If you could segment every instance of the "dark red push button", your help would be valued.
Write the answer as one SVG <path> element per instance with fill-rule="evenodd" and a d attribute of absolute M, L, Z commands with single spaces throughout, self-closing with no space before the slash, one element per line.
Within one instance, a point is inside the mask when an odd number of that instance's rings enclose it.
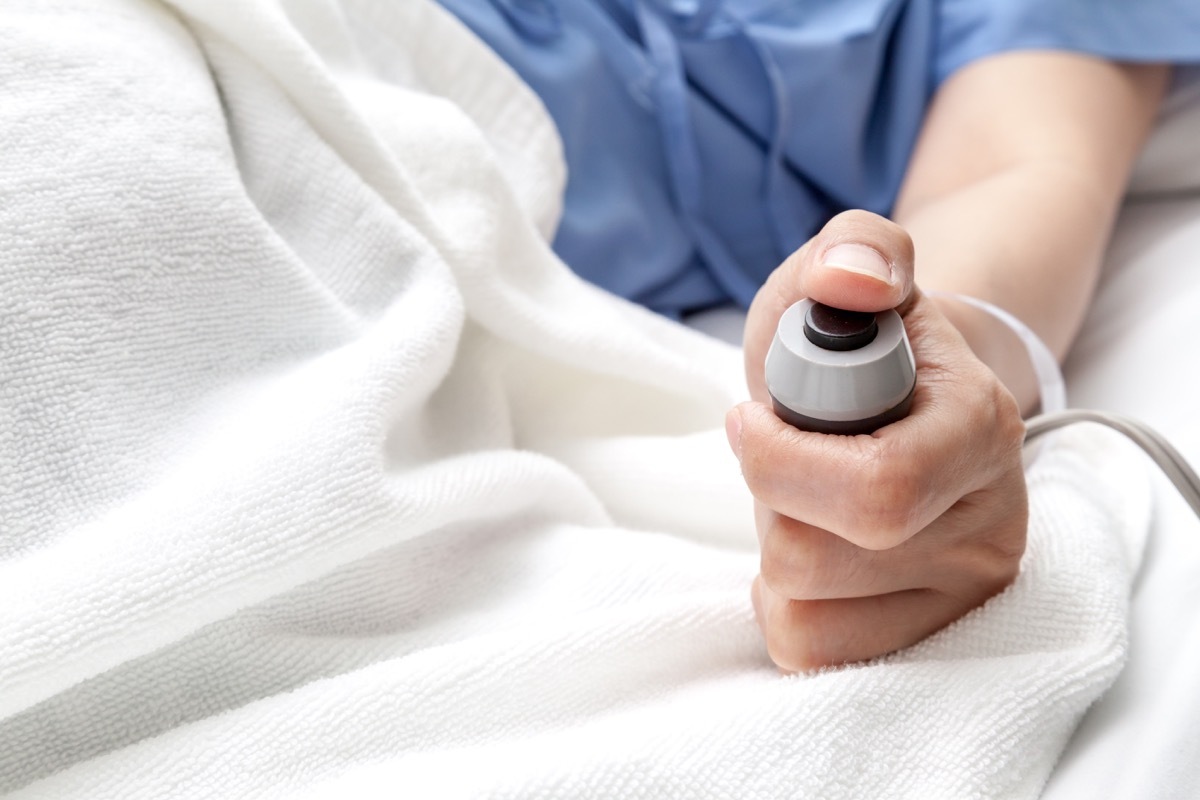
<path fill-rule="evenodd" d="M 818 303 L 812 305 L 805 317 L 804 324 L 804 334 L 809 341 L 821 348 L 833 351 L 847 351 L 859 349 L 869 344 L 876 338 L 879 331 L 875 313 L 849 311 L 835 308 Z"/>

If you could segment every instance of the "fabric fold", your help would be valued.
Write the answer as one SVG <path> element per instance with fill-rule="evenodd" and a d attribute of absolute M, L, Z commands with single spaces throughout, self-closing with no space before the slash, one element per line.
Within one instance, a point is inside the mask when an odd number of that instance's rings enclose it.
<path fill-rule="evenodd" d="M 149 2 L 12 3 L 3 8 L 0 123 L 13 145 L 0 151 L 0 478 L 0 790 L 18 798 L 271 797 L 396 794 L 423 796 L 1035 796 L 1079 716 L 1121 668 L 1128 587 L 1149 512 L 1139 464 L 1105 438 L 1064 435 L 1031 475 L 1034 522 L 1027 565 L 1011 590 L 921 646 L 873 664 L 784 679 L 769 666 L 754 624 L 747 587 L 758 568 L 749 499 L 719 430 L 725 409 L 744 393 L 739 352 L 584 285 L 549 250 L 562 169 L 553 127 L 534 97 L 462 26 L 431 2 Z"/>

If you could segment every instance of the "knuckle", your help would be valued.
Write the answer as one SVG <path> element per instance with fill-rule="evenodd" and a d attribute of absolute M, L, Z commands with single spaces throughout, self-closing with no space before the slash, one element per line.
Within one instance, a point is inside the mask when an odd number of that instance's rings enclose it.
<path fill-rule="evenodd" d="M 769 540 L 764 540 L 760 562 L 760 572 L 763 582 L 773 591 L 781 595 L 790 597 L 795 594 L 794 589 L 799 582 L 787 562 L 780 558 L 776 548 L 769 545 Z"/>
<path fill-rule="evenodd" d="M 769 632 L 764 635 L 768 654 L 772 662 L 782 671 L 788 673 L 794 673 L 804 671 L 806 662 L 795 652 L 796 648 L 792 644 L 790 639 Z"/>
<path fill-rule="evenodd" d="M 746 424 L 743 428 L 741 436 L 741 454 L 740 465 L 743 478 L 751 492 L 756 498 L 762 500 L 769 478 L 776 473 L 774 452 L 769 440 L 765 441 L 756 435 L 752 425 Z"/>
<path fill-rule="evenodd" d="M 1003 456 L 1014 455 L 1018 457 L 1025 435 L 1025 425 L 1017 400 L 991 370 L 981 365 L 986 374 L 973 383 L 981 394 L 970 406 L 973 412 L 968 419 L 971 430 L 988 432 L 999 457 L 991 461 L 993 465 L 1009 466 Z"/>
<path fill-rule="evenodd" d="M 790 596 L 791 575 L 787 569 L 780 565 L 778 560 L 770 558 L 766 553 L 764 547 L 764 553 L 760 562 L 760 574 L 764 583 L 770 590 L 785 596 Z"/>
<path fill-rule="evenodd" d="M 1018 475 L 1019 490 L 1009 496 L 1005 505 L 1006 513 L 1004 523 L 990 527 L 986 536 L 982 539 L 984 570 L 984 581 L 996 587 L 997 591 L 1012 582 L 1018 573 L 1027 543 L 1028 515 L 1027 497 L 1024 491 L 1024 475 Z"/>
<path fill-rule="evenodd" d="M 793 443 L 785 431 L 781 436 L 778 429 L 782 425 L 767 406 L 759 406 L 742 413 L 743 424 L 740 436 L 740 466 L 743 478 L 752 495 L 761 502 L 775 509 L 791 496 L 797 458 L 793 449 Z"/>
<path fill-rule="evenodd" d="M 1016 576 L 1024 549 L 1023 527 L 1018 535 L 1017 525 L 993 525 L 986 535 L 978 537 L 973 543 L 966 555 L 967 564 L 961 566 L 958 571 L 970 584 L 981 587 L 1004 587 Z"/>
<path fill-rule="evenodd" d="M 1011 437 L 1021 430 L 1021 417 L 1016 400 L 1009 390 L 994 376 L 988 385 L 988 394 L 984 408 L 989 411 L 996 426 L 995 431 L 1003 436 Z"/>
<path fill-rule="evenodd" d="M 819 560 L 812 547 L 811 537 L 805 536 L 800 524 L 776 514 L 767 526 L 762 539 L 760 563 L 760 573 L 767 586 L 776 593 L 789 598 L 804 598 L 812 595 L 818 587 Z"/>
<path fill-rule="evenodd" d="M 1014 396 L 1001 386 L 998 386 L 996 392 L 1002 396 L 994 400 L 994 407 L 996 411 L 995 429 L 1002 442 L 1011 450 L 1019 455 L 1026 433 L 1026 426 L 1018 404 Z"/>
<path fill-rule="evenodd" d="M 793 601 L 787 605 L 786 613 L 779 613 L 763 632 L 769 657 L 778 668 L 786 672 L 804 672 L 822 665 L 813 649 L 813 644 L 815 640 L 811 610 L 814 604 L 799 601 Z"/>
<path fill-rule="evenodd" d="M 957 582 L 958 589 L 951 592 L 963 600 L 966 607 L 975 607 L 1001 592 L 1015 580 L 1019 574 L 1020 552 L 1023 548 L 1014 548 L 1005 544 L 989 543 L 981 543 L 975 547 L 968 558 L 969 564 L 959 566 Z"/>
<path fill-rule="evenodd" d="M 1028 521 L 1028 507 L 1023 474 L 1017 471 L 1011 474 L 1012 486 L 1001 486 L 982 513 L 967 519 L 963 523 L 971 530 L 961 538 L 952 561 L 958 595 L 970 606 L 978 605 L 1003 590 L 1015 580 L 1019 572 L 1026 545 Z"/>
<path fill-rule="evenodd" d="M 873 550 L 890 549 L 904 542 L 914 534 L 913 523 L 923 502 L 924 491 L 924 479 L 920 470 L 910 457 L 901 455 L 890 458 L 877 458 L 864 468 L 854 504 L 847 509 L 852 516 L 845 527 L 844 535 L 858 546 Z"/>

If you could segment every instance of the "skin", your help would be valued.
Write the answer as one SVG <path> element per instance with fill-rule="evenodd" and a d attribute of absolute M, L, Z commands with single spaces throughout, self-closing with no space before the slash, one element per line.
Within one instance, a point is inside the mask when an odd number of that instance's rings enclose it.
<path fill-rule="evenodd" d="M 749 312 L 745 333 L 746 371 L 753 400 L 729 411 L 726 431 L 755 501 L 762 565 L 751 594 L 770 657 L 784 671 L 801 671 L 869 659 L 911 645 L 987 601 L 1015 579 L 1025 546 L 1028 510 L 1021 455 L 1023 412 L 1036 407 L 1036 386 L 1023 349 L 1008 328 L 963 303 L 926 297 L 913 278 L 919 265 L 921 287 L 979 296 L 1019 316 L 1062 357 L 1076 334 L 1088 304 L 1129 172 L 1150 129 L 1169 76 L 1166 67 L 1121 65 L 1074 54 L 1029 51 L 989 57 L 959 71 L 939 89 L 923 127 L 892 221 L 859 210 L 841 214 L 776 270 L 759 292 Z M 771 410 L 761 368 L 778 320 L 785 309 L 804 296 L 850 310 L 875 311 L 896 307 L 905 321 L 919 372 L 910 416 L 871 435 L 848 437 L 802 432 L 780 421 Z"/>

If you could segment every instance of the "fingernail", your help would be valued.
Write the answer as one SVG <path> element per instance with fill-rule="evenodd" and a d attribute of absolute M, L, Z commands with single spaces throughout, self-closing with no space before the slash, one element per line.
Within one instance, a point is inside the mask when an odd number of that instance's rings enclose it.
<path fill-rule="evenodd" d="M 889 284 L 893 281 L 892 268 L 888 261 L 875 248 L 855 243 L 841 243 L 829 249 L 825 254 L 823 262 L 824 266 L 877 278 Z"/>
<path fill-rule="evenodd" d="M 727 414 L 725 421 L 725 427 L 728 440 L 731 448 L 736 457 L 740 460 L 741 456 L 741 438 L 742 424 L 739 412 L 735 409 L 731 409 Z"/>

